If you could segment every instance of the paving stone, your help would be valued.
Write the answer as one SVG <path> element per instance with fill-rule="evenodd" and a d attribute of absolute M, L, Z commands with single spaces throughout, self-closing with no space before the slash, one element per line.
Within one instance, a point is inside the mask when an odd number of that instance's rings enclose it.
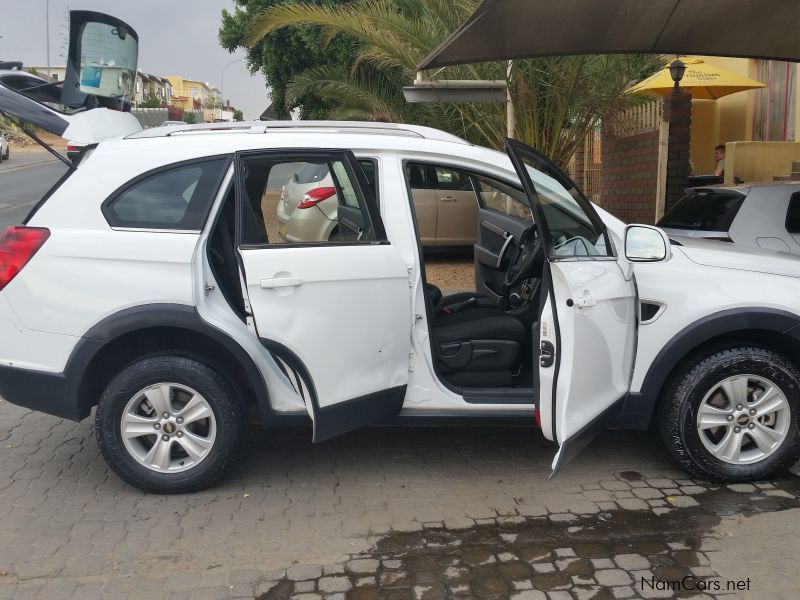
<path fill-rule="evenodd" d="M 382 566 L 386 569 L 394 570 L 402 567 L 402 560 L 391 559 L 382 561 Z"/>
<path fill-rule="evenodd" d="M 694 498 L 690 496 L 675 496 L 673 497 L 669 497 L 667 500 L 672 506 L 682 508 L 687 508 L 692 507 L 699 506 L 699 502 Z"/>
<path fill-rule="evenodd" d="M 641 499 L 637 498 L 632 498 L 628 499 L 621 499 L 617 501 L 618 505 L 625 510 L 648 510 L 650 507 L 647 502 Z"/>
<path fill-rule="evenodd" d="M 593 558 L 589 560 L 591 560 L 592 566 L 596 569 L 614 569 L 614 564 L 610 558 Z"/>
<path fill-rule="evenodd" d="M 559 558 L 563 558 L 574 557 L 576 556 L 574 549 L 569 547 L 559 548 L 555 549 L 556 556 Z"/>
<path fill-rule="evenodd" d="M 556 513 L 554 514 L 550 514 L 548 518 L 554 522 L 571 522 L 577 520 L 578 517 L 576 515 L 568 513 Z"/>
<path fill-rule="evenodd" d="M 662 479 L 656 478 L 654 479 L 647 479 L 646 481 L 649 486 L 656 488 L 675 488 L 675 482 L 670 479 Z"/>
<path fill-rule="evenodd" d="M 772 497 L 787 498 L 795 498 L 794 495 L 784 490 L 768 490 L 764 492 L 766 496 Z"/>
<path fill-rule="evenodd" d="M 537 590 L 525 590 L 512 593 L 510 597 L 513 600 L 547 600 L 545 593 Z"/>
<path fill-rule="evenodd" d="M 310 581 L 303 581 L 294 583 L 294 591 L 297 595 L 297 593 L 313 592 L 316 587 L 316 582 L 312 580 Z"/>
<path fill-rule="evenodd" d="M 598 584 L 602 586 L 609 587 L 627 585 L 631 583 L 631 577 L 627 572 L 621 569 L 606 569 L 595 571 L 594 576 Z"/>
<path fill-rule="evenodd" d="M 352 588 L 352 585 L 348 577 L 340 575 L 338 576 L 327 576 L 323 577 L 318 580 L 318 589 L 322 592 L 328 593 L 335 592 L 346 592 Z"/>
<path fill-rule="evenodd" d="M 287 578 L 294 581 L 301 581 L 319 578 L 322 574 L 322 566 L 318 565 L 296 565 L 288 568 L 286 572 L 287 574 Z"/>
<path fill-rule="evenodd" d="M 512 582 L 513 589 L 517 590 L 521 590 L 532 589 L 534 584 L 529 580 L 517 580 Z"/>
<path fill-rule="evenodd" d="M 629 571 L 633 570 L 648 569 L 650 568 L 650 561 L 644 556 L 637 554 L 619 554 L 613 557 L 613 559 L 617 566 L 622 569 Z"/>
<path fill-rule="evenodd" d="M 731 491 L 744 493 L 756 491 L 757 487 L 751 484 L 741 483 L 735 484 L 728 484 L 727 488 L 731 490 Z"/>
<path fill-rule="evenodd" d="M 636 593 L 633 587 L 627 586 L 612 587 L 612 593 L 615 598 L 623 599 L 635 597 Z"/>
<path fill-rule="evenodd" d="M 538 573 L 550 573 L 556 571 L 556 566 L 552 563 L 533 563 L 533 569 Z"/>
<path fill-rule="evenodd" d="M 664 494 L 661 494 L 660 490 L 648 487 L 643 488 L 633 489 L 633 495 L 644 500 L 651 499 L 662 498 Z"/>
<path fill-rule="evenodd" d="M 346 563 L 345 568 L 348 571 L 358 574 L 368 574 L 377 572 L 381 564 L 380 560 L 372 559 L 354 559 Z"/>
<path fill-rule="evenodd" d="M 681 486 L 680 491 L 684 494 L 692 495 L 705 493 L 708 490 L 704 487 L 696 485 L 687 485 L 685 486 Z"/>

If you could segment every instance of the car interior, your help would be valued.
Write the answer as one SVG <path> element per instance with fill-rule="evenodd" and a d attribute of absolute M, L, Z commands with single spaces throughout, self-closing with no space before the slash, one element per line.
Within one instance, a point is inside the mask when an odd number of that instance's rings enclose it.
<path fill-rule="evenodd" d="M 513 403 L 516 396 L 522 402 L 529 402 L 534 384 L 533 351 L 538 339 L 538 322 L 541 281 L 545 255 L 524 192 L 505 182 L 461 170 L 462 177 L 470 182 L 474 191 L 478 223 L 474 248 L 475 279 L 476 289 L 445 294 L 435 285 L 425 280 L 426 304 L 431 325 L 431 337 L 437 375 L 451 388 L 476 402 L 496 402 Z M 417 163 L 406 168 L 407 184 L 411 189 Z M 424 276 L 424 254 L 420 251 Z"/>
<path fill-rule="evenodd" d="M 540 312 L 541 280 L 545 256 L 526 196 L 521 190 L 505 182 L 477 173 L 463 173 L 474 189 L 478 222 L 474 249 L 475 289 L 445 293 L 433 283 L 424 282 L 436 371 L 441 381 L 470 401 L 478 402 L 529 403 L 537 372 L 534 360 L 538 337 L 538 316 Z M 208 246 L 209 261 L 222 292 L 238 316 L 244 321 L 246 313 L 237 269 L 229 266 L 238 264 L 235 248 L 235 195 L 232 187 L 219 213 Z M 243 238 L 266 241 L 269 216 L 261 200 L 268 195 L 269 168 L 253 168 L 245 176 L 244 191 L 249 201 L 243 202 L 244 223 L 249 222 L 251 230 L 242 231 Z M 416 165 L 406 170 L 409 201 L 413 210 L 411 188 Z M 424 256 L 420 243 L 423 277 L 425 277 Z"/>

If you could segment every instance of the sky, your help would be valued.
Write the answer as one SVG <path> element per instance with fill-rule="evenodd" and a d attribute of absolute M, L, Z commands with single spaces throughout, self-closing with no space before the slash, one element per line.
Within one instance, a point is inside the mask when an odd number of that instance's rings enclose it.
<path fill-rule="evenodd" d="M 0 0 L 0 60 L 20 60 L 26 65 L 46 65 L 46 10 L 49 1 L 50 25 L 50 65 L 64 65 L 67 51 L 67 10 L 94 10 L 115 16 L 129 24 L 139 34 L 139 70 L 160 75 L 177 75 L 209 82 L 224 91 L 225 98 L 244 112 L 245 118 L 257 119 L 269 102 L 265 82 L 262 74 L 250 75 L 244 62 L 231 62 L 246 56 L 242 49 L 231 55 L 219 45 L 218 34 L 222 8 L 233 9 L 233 0 L 127 0 Z"/>

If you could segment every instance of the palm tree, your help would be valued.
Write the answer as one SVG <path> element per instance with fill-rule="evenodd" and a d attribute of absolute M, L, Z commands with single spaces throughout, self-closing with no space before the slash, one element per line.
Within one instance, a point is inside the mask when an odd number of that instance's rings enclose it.
<path fill-rule="evenodd" d="M 341 34 L 352 41 L 352 67 L 321 67 L 307 70 L 293 80 L 287 91 L 296 98 L 310 92 L 336 101 L 335 118 L 378 120 L 416 123 L 440 128 L 482 145 L 500 148 L 505 132 L 505 107 L 497 104 L 408 104 L 403 99 L 402 88 L 414 79 L 417 64 L 471 14 L 477 5 L 477 0 L 357 0 L 349 5 L 319 6 L 301 2 L 289 2 L 264 11 L 251 24 L 244 44 L 252 45 L 269 33 L 285 26 L 298 25 L 320 27 L 324 44 Z M 597 122 L 629 101 L 620 95 L 628 85 L 653 66 L 653 58 L 634 54 L 630 56 L 569 56 L 515 61 L 509 74 L 506 63 L 495 62 L 448 67 L 430 74 L 429 78 L 508 80 L 515 105 L 517 137 L 546 153 L 563 166 L 573 154 L 575 146 Z"/>

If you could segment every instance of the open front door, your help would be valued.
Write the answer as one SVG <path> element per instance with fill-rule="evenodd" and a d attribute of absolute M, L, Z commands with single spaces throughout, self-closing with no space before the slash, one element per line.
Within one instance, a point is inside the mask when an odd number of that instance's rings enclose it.
<path fill-rule="evenodd" d="M 619 409 L 629 389 L 635 351 L 637 319 L 635 283 L 632 276 L 627 280 L 605 227 L 596 212 L 567 176 L 539 152 L 514 140 L 506 140 L 506 147 L 534 209 L 534 215 L 547 252 L 540 323 L 539 391 L 541 423 L 545 436 L 559 443 L 560 448 L 553 463 L 553 471 L 572 458 L 602 430 L 606 419 Z"/>
<path fill-rule="evenodd" d="M 244 270 L 246 292 L 256 331 L 264 346 L 286 370 L 289 379 L 303 397 L 314 426 L 314 442 L 368 425 L 391 422 L 402 408 L 407 382 L 413 317 L 408 269 L 398 250 L 387 241 L 376 202 L 356 158 L 348 151 L 307 150 L 255 151 L 237 154 L 238 250 Z M 311 168 L 323 172 L 323 185 L 284 199 L 297 205 L 289 218 L 278 206 L 282 188 L 300 172 Z M 281 237 L 281 228 L 289 234 Z"/>

